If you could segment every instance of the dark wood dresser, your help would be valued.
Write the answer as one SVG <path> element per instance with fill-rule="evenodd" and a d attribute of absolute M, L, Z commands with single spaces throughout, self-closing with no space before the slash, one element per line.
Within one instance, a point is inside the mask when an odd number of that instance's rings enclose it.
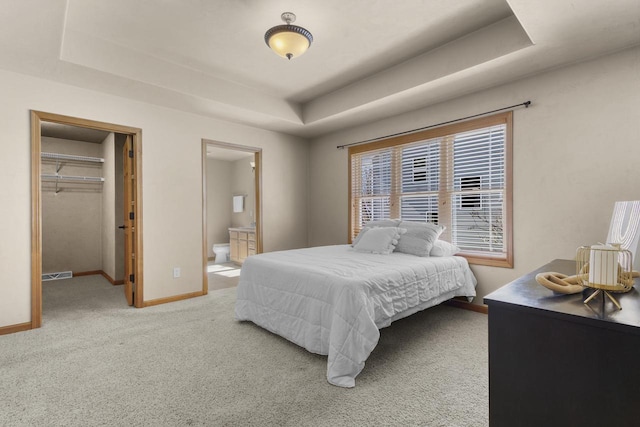
<path fill-rule="evenodd" d="M 547 426 L 640 426 L 640 282 L 637 278 L 635 288 L 627 294 L 615 294 L 623 309 L 619 310 L 608 300 L 603 304 L 600 294 L 586 306 L 583 299 L 591 293 L 591 289 L 572 295 L 558 294 L 538 284 L 535 280 L 536 273 L 557 272 L 571 275 L 575 274 L 575 261 L 555 260 L 485 296 L 484 301 L 489 307 L 489 405 L 490 427 Z"/>

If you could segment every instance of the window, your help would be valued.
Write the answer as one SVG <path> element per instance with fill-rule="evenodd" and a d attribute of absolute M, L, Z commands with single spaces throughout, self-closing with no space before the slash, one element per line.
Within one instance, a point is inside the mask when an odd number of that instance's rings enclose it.
<path fill-rule="evenodd" d="M 365 223 L 374 220 L 397 218 L 405 220 L 437 223 L 447 227 L 442 237 L 460 247 L 464 256 L 472 263 L 508 267 L 513 266 L 511 236 L 511 112 L 449 126 L 437 128 L 363 145 L 354 146 L 349 149 L 350 167 L 350 239 L 354 238 Z"/>

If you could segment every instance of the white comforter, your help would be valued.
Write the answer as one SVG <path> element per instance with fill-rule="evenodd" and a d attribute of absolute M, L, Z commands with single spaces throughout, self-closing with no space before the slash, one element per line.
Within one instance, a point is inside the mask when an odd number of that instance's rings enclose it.
<path fill-rule="evenodd" d="M 354 387 L 356 376 L 364 369 L 365 361 L 378 342 L 380 329 L 389 325 L 394 321 L 457 296 L 475 296 L 476 280 L 463 257 L 421 257 L 400 253 L 381 255 L 355 252 L 349 245 L 319 247 L 261 254 L 247 258 L 242 267 L 237 293 L 235 313 L 238 320 L 248 320 L 297 344 L 314 353 L 328 355 L 327 378 L 331 384 L 344 387 Z"/>

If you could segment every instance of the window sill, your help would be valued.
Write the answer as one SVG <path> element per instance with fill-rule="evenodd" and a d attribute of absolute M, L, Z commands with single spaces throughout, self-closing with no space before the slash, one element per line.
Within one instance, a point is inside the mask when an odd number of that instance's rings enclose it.
<path fill-rule="evenodd" d="M 476 265 L 482 265 L 494 267 L 509 268 L 513 268 L 513 259 L 511 255 L 504 256 L 500 256 L 490 255 L 479 253 L 463 252 L 456 255 L 466 258 L 469 264 Z"/>

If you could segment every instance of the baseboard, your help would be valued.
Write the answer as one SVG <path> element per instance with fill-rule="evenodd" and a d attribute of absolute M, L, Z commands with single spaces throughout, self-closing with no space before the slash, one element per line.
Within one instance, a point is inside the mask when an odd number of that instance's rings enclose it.
<path fill-rule="evenodd" d="M 147 307 L 162 304 L 188 299 L 205 295 L 203 291 L 198 291 L 191 293 L 183 294 L 170 297 L 160 298 L 143 302 L 143 307 Z"/>
<path fill-rule="evenodd" d="M 32 329 L 32 325 L 31 321 L 26 323 L 18 324 L 1 327 L 0 328 L 0 335 L 12 334 L 13 333 L 20 332 Z"/>
<path fill-rule="evenodd" d="M 115 280 L 102 270 L 95 270 L 93 271 L 73 272 L 73 277 L 85 276 L 92 275 L 101 275 L 105 278 L 113 285 L 120 285 L 124 284 L 124 280 Z"/>
<path fill-rule="evenodd" d="M 458 308 L 464 309 L 484 314 L 488 314 L 488 306 L 475 304 L 470 303 L 465 300 L 460 300 L 455 298 L 445 302 L 445 304 Z"/>
<path fill-rule="evenodd" d="M 102 271 L 101 270 L 99 274 L 100 274 L 104 277 L 113 285 L 120 285 L 124 284 L 124 280 L 115 280 L 109 276 L 106 272 Z"/>
<path fill-rule="evenodd" d="M 73 277 L 83 276 L 94 275 L 102 274 L 103 273 L 102 270 L 97 270 L 93 271 L 88 271 L 76 272 L 72 272 Z"/>

